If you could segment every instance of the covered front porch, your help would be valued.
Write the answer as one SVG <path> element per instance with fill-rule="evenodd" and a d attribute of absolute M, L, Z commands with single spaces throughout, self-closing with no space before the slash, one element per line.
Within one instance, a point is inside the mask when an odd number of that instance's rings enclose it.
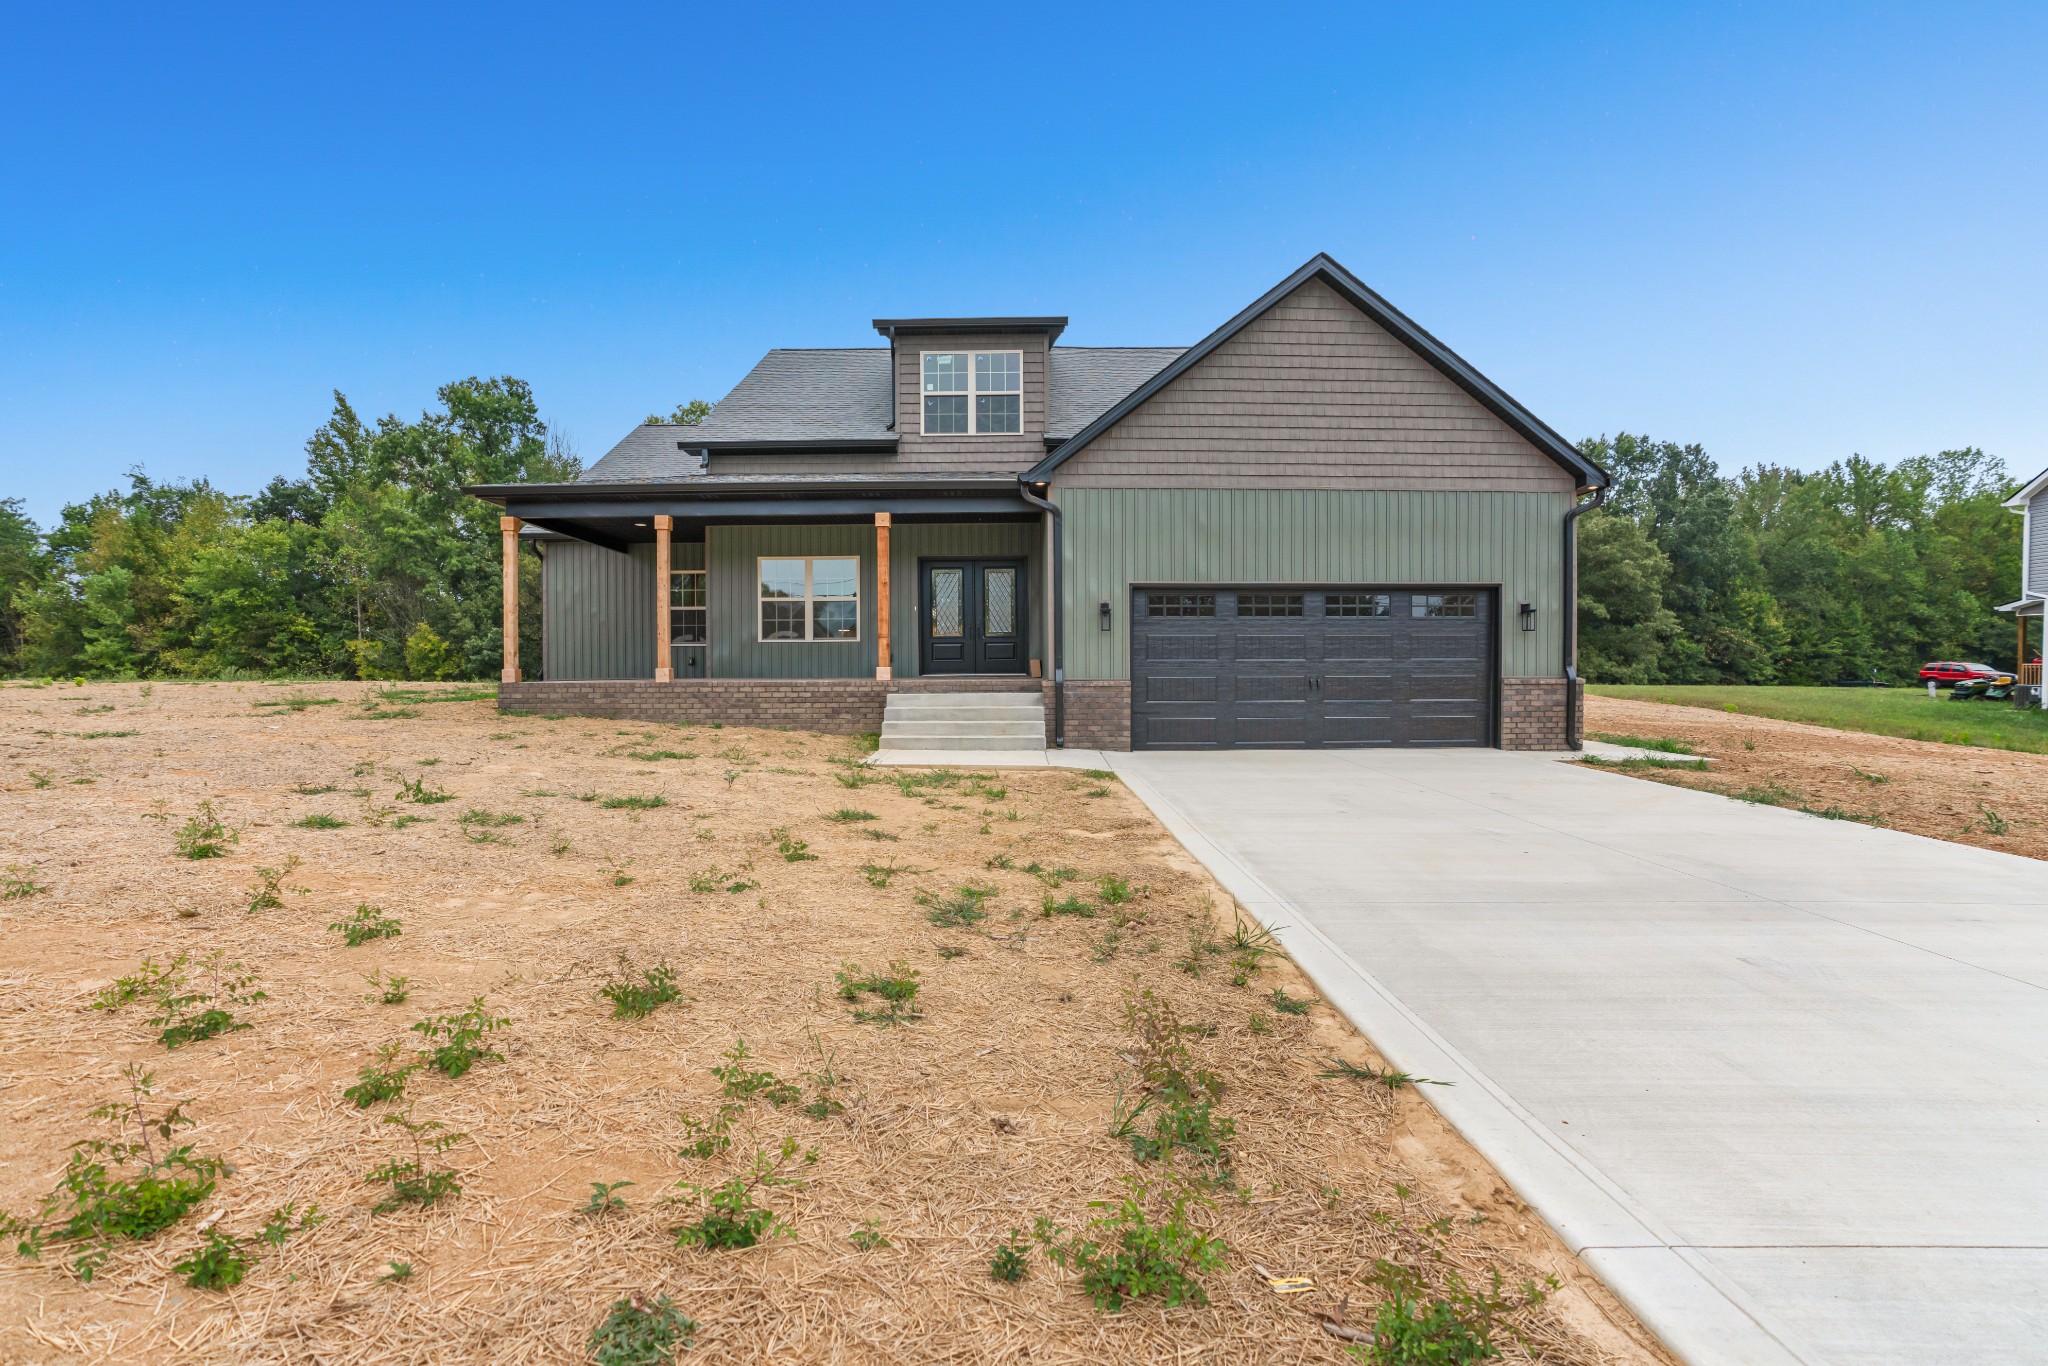
<path fill-rule="evenodd" d="M 2016 673 L 2017 683 L 2022 686 L 2040 686 L 2042 666 L 2036 657 L 2040 647 L 2029 648 L 2030 630 L 2029 621 L 2044 616 L 2044 598 L 2032 596 L 1999 606 L 1996 610 L 2014 614 L 2017 634 Z"/>
<path fill-rule="evenodd" d="M 832 481 L 699 479 L 686 486 L 506 486 L 475 491 L 503 506 L 505 684 L 642 680 L 660 685 L 715 680 L 972 680 L 1031 689 L 1048 670 L 1048 558 L 1043 513 L 1024 499 L 1013 479 L 867 479 Z M 520 603 L 516 567 L 523 546 L 542 560 L 541 603 Z M 542 659 L 521 661 L 517 645 L 520 613 L 542 612 Z"/>

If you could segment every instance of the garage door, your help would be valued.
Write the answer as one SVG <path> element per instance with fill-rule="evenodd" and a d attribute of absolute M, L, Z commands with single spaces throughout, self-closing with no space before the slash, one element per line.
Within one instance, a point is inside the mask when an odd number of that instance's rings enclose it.
<path fill-rule="evenodd" d="M 1287 589 L 1186 585 L 1133 589 L 1131 606 L 1133 743 L 1139 749 L 1205 749 L 1267 747 L 1483 746 L 1491 744 L 1493 595 L 1488 589 L 1418 590 L 1355 586 Z"/>

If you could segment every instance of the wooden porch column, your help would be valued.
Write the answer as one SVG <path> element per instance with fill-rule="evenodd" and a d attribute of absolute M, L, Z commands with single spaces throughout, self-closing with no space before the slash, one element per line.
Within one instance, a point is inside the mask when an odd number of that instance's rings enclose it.
<path fill-rule="evenodd" d="M 655 681 L 674 681 L 671 641 L 671 548 L 672 516 L 663 514 L 654 516 L 656 597 L 657 617 L 655 640 L 656 652 Z"/>
<path fill-rule="evenodd" d="M 877 636 L 878 660 L 875 677 L 881 680 L 892 679 L 891 655 L 890 542 L 892 514 L 878 511 L 875 515 L 877 570 Z"/>
<path fill-rule="evenodd" d="M 518 536 L 523 524 L 520 519 L 512 516 L 501 516 L 500 522 L 502 542 L 503 660 L 501 682 L 520 682 L 519 651 Z"/>

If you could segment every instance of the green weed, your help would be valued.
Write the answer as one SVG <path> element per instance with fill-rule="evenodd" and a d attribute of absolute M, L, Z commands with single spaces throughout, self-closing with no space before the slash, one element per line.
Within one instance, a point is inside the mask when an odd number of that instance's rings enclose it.
<path fill-rule="evenodd" d="M 792 834 L 787 827 L 779 827 L 770 834 L 776 843 L 778 850 L 786 862 L 814 861 L 819 857 L 808 852 L 808 842 Z"/>
<path fill-rule="evenodd" d="M 388 1005 L 403 1004 L 409 997 L 409 977 L 401 975 L 386 977 L 380 972 L 369 973 L 364 980 L 372 987 L 372 993 L 362 999 Z"/>
<path fill-rule="evenodd" d="M 1290 995 L 1282 988 L 1276 986 L 1271 990 L 1270 999 L 1275 1009 L 1284 1014 L 1294 1016 L 1305 1016 L 1309 1014 L 1314 1003 L 1313 998 L 1297 998 Z"/>
<path fill-rule="evenodd" d="M 1412 1269 L 1381 1259 L 1369 1280 L 1387 1293 L 1376 1310 L 1372 1339 L 1360 1355 L 1377 1366 L 1468 1366 L 1500 1357 L 1496 1336 L 1503 1332 L 1520 1340 L 1513 1328 L 1501 1321 L 1509 1314 L 1535 1306 L 1547 1297 L 1533 1281 L 1525 1284 L 1519 1301 L 1502 1295 L 1499 1272 L 1492 1272 L 1490 1289 L 1475 1290 L 1456 1271 L 1445 1272 L 1445 1289 L 1430 1297 L 1419 1274 Z"/>
<path fill-rule="evenodd" d="M 490 1035 L 508 1026 L 509 1018 L 491 1016 L 486 1009 L 484 996 L 476 996 L 466 1010 L 456 1014 L 431 1017 L 411 1026 L 412 1031 L 420 1034 L 431 1047 L 422 1051 L 428 1065 L 450 1079 L 458 1079 L 478 1063 L 504 1060 L 503 1055 L 483 1047 Z"/>
<path fill-rule="evenodd" d="M 251 892 L 247 912 L 252 913 L 264 910 L 282 908 L 284 904 L 283 895 L 288 890 L 304 894 L 308 889 L 302 888 L 286 889 L 282 881 L 301 864 L 301 860 L 294 854 L 288 858 L 282 867 L 259 866 L 256 870 L 257 882 Z"/>
<path fill-rule="evenodd" d="M 439 1120 L 415 1121 L 408 1112 L 384 1115 L 382 1122 L 402 1128 L 411 1144 L 412 1156 L 385 1162 L 364 1175 L 367 1182 L 389 1186 L 389 1192 L 372 1207 L 373 1216 L 410 1206 L 426 1208 L 460 1194 L 461 1187 L 454 1171 L 433 1166 L 434 1161 L 445 1156 L 451 1149 L 468 1139 L 466 1134 L 448 1130 Z"/>
<path fill-rule="evenodd" d="M 889 1027 L 923 1018 L 914 1005 L 919 989 L 918 972 L 901 959 L 891 963 L 886 973 L 865 971 L 857 963 L 845 962 L 835 975 L 838 986 L 837 993 L 842 1000 L 858 1004 L 866 995 L 878 998 L 882 1004 L 878 1009 L 855 1008 L 852 1015 L 856 1021 Z"/>
<path fill-rule="evenodd" d="M 764 1100 L 777 1109 L 801 1099 L 801 1088 L 778 1078 L 772 1071 L 752 1069 L 746 1065 L 752 1056 L 744 1039 L 738 1039 L 731 1050 L 722 1055 L 727 1060 L 724 1066 L 711 1068 L 712 1074 L 720 1080 L 725 1098 L 743 1103 L 756 1097 Z"/>
<path fill-rule="evenodd" d="M 878 819 L 874 813 L 855 808 L 843 807 L 828 814 L 826 819 L 842 823 L 864 822 Z"/>
<path fill-rule="evenodd" d="M 1098 913 L 1095 904 L 1074 895 L 1056 899 L 1050 891 L 1041 898 L 1041 918 L 1060 916 L 1087 918 L 1094 918 Z"/>
<path fill-rule="evenodd" d="M 1024 1236 L 1021 1230 L 1013 1228 L 1007 1240 L 999 1245 L 991 1261 L 990 1274 L 993 1279 L 1013 1284 L 1027 1278 L 1029 1274 L 1028 1254 L 1031 1244 Z"/>
<path fill-rule="evenodd" d="M 1646 737 L 1609 733 L 1593 733 L 1592 738 L 1607 743 L 1630 748 L 1682 755 L 1695 755 L 1696 751 L 1691 745 L 1675 739 L 1660 737 Z"/>
<path fill-rule="evenodd" d="M 48 886 L 33 880 L 34 867 L 10 864 L 0 871 L 0 900 L 24 899 L 48 891 Z"/>
<path fill-rule="evenodd" d="M 397 1060 L 404 1045 L 392 1043 L 380 1046 L 377 1051 L 379 1062 L 366 1065 L 359 1070 L 357 1083 L 344 1089 L 342 1095 L 362 1110 L 375 1104 L 400 1097 L 410 1074 L 420 1065 L 417 1061 L 399 1064 Z"/>
<path fill-rule="evenodd" d="M 347 947 L 358 947 L 385 938 L 398 937 L 402 932 L 401 921 L 387 917 L 381 908 L 362 902 L 348 918 L 330 924 L 328 928 L 341 934 Z"/>
<path fill-rule="evenodd" d="M 626 795 L 602 798 L 598 803 L 600 808 L 610 810 L 645 810 L 662 808 L 668 805 L 667 799 L 661 795 L 649 796 Z"/>
<path fill-rule="evenodd" d="M 623 1211 L 627 1208 L 627 1201 L 616 1193 L 620 1189 L 634 1185 L 629 1179 L 612 1182 L 591 1182 L 592 1191 L 581 1213 L 594 1216 Z"/>
<path fill-rule="evenodd" d="M 1090 1208 L 1102 1211 L 1082 1234 L 1065 1235 L 1049 1219 L 1039 1219 L 1035 1238 L 1050 1261 L 1080 1274 L 1082 1286 L 1102 1313 L 1120 1312 L 1131 1299 L 1158 1298 L 1168 1307 L 1209 1303 L 1198 1277 L 1223 1265 L 1228 1249 L 1220 1239 L 1204 1235 L 1188 1223 L 1189 1205 L 1211 1203 L 1181 1186 L 1169 1186 L 1157 1221 L 1147 1207 L 1154 1197 L 1144 1181 L 1128 1177 L 1124 1194 L 1118 1200 L 1090 1201 Z"/>
<path fill-rule="evenodd" d="M 230 1289 L 242 1281 L 256 1259 L 241 1247 L 240 1239 L 214 1228 L 208 1231 L 204 1244 L 173 1265 L 172 1272 L 185 1276 L 189 1287 L 217 1291 Z"/>
<path fill-rule="evenodd" d="M 997 889 L 969 883 L 958 888 L 954 893 L 944 896 L 921 892 L 915 897 L 917 904 L 927 907 L 927 919 L 932 925 L 943 928 L 968 928 L 987 917 L 982 903 L 997 894 Z"/>
<path fill-rule="evenodd" d="M 210 799 L 201 800 L 196 814 L 187 820 L 176 836 L 175 847 L 180 857 L 195 860 L 224 857 L 229 844 L 238 842 L 239 832 L 226 826 L 220 819 Z"/>
<path fill-rule="evenodd" d="M 398 774 L 400 786 L 396 796 L 398 800 L 424 805 L 439 804 L 454 800 L 453 794 L 429 784 L 425 775 L 409 780 Z"/>
<path fill-rule="evenodd" d="M 677 973 L 664 961 L 649 969 L 636 969 L 626 954 L 619 955 L 617 974 L 600 989 L 599 994 L 612 1003 L 612 1017 L 616 1019 L 643 1019 L 663 1004 L 678 999 Z"/>
<path fill-rule="evenodd" d="M 137 973 L 116 980 L 94 1000 L 93 1009 L 118 1010 L 137 1001 L 147 1001 L 156 1011 L 148 1023 L 160 1029 L 158 1040 L 168 1049 L 251 1027 L 234 1015 L 233 1008 L 247 1008 L 270 998 L 257 987 L 257 976 L 216 950 L 194 964 L 189 952 L 181 952 L 161 966 L 145 955 Z"/>
<path fill-rule="evenodd" d="M 795 1138 L 785 1138 L 776 1150 L 756 1153 L 750 1171 L 714 1187 L 679 1181 L 684 1200 L 696 1203 L 698 1217 L 673 1229 L 677 1246 L 717 1250 L 741 1249 L 757 1245 L 765 1238 L 794 1235 L 791 1227 L 772 1210 L 756 1203 L 755 1195 L 775 1187 L 801 1187 L 802 1182 L 784 1174 L 783 1170 L 798 1154 L 800 1146 Z M 804 1151 L 801 1160 L 806 1164 L 816 1161 L 817 1150 Z"/>
<path fill-rule="evenodd" d="M 849 1240 L 856 1249 L 865 1253 L 891 1246 L 890 1240 L 880 1231 L 878 1220 L 871 1219 L 863 1221 L 861 1226 L 849 1234 Z"/>
<path fill-rule="evenodd" d="M 637 1294 L 613 1302 L 605 1319 L 594 1328 L 586 1344 L 586 1354 L 599 1366 L 657 1366 L 672 1361 L 676 1352 L 690 1345 L 699 1325 L 676 1308 L 666 1294 L 651 1299 Z"/>
<path fill-rule="evenodd" d="M 1391 1090 L 1399 1090 L 1411 1085 L 1425 1084 L 1447 1086 L 1453 1083 L 1415 1076 L 1391 1068 L 1383 1072 L 1366 1065 L 1357 1065 L 1340 1058 L 1331 1058 L 1329 1067 L 1318 1073 L 1322 1078 L 1356 1080 L 1379 1085 Z"/>

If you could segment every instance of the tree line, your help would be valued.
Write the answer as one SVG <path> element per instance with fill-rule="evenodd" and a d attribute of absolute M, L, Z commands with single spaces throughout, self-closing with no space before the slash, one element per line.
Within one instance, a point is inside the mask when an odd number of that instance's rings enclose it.
<path fill-rule="evenodd" d="M 461 492 L 469 484 L 573 480 L 582 462 L 546 429 L 527 383 L 504 377 L 451 382 L 418 420 L 362 421 L 343 395 L 306 444 L 306 471 L 243 497 L 200 481 L 160 483 L 133 469 L 127 485 L 65 508 L 54 527 L 38 528 L 17 499 L 0 499 L 0 673 L 21 676 L 157 677 L 324 676 L 375 679 L 489 679 L 501 660 L 498 510 Z M 1581 672 L 1594 683 L 1830 683 L 1854 677 L 1904 681 L 1928 658 L 2013 660 L 2012 622 L 1991 610 L 2018 589 L 2019 522 L 2000 505 L 2016 486 L 1999 460 L 1971 447 L 1882 465 L 1856 455 L 1814 473 L 1763 464 L 1725 477 L 1701 448 L 1626 434 L 1582 441 L 1581 450 L 1616 476 L 1607 504 L 1580 519 Z M 522 615 L 521 658 L 539 659 L 539 613 Z M 538 563 L 522 556 L 522 600 L 538 602 Z M 655 421 L 698 423 L 710 406 L 696 400 Z"/>

